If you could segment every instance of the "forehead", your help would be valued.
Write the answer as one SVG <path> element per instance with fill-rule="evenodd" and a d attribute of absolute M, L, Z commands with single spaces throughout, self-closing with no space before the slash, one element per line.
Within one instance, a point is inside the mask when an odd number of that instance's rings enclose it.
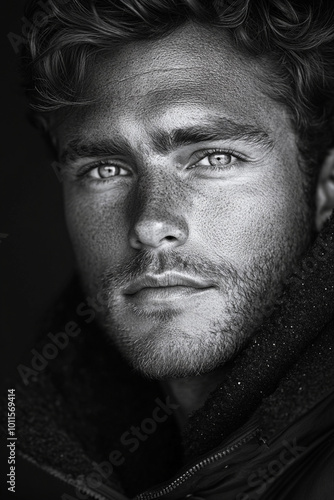
<path fill-rule="evenodd" d="M 168 129 L 174 128 L 176 123 L 180 126 L 188 126 L 210 119 L 210 114 L 249 123 L 272 132 L 286 127 L 288 120 L 286 110 L 267 95 L 265 82 L 267 70 L 265 61 L 246 56 L 234 48 L 227 32 L 189 23 L 174 32 L 158 40 L 140 41 L 127 44 L 99 57 L 89 70 L 87 89 L 87 95 L 93 98 L 94 103 L 86 107 L 79 108 L 73 112 L 63 121 L 59 131 L 60 140 L 86 134 L 100 136 L 116 131 L 121 135 L 127 135 L 129 130 L 148 133 L 158 127 Z"/>

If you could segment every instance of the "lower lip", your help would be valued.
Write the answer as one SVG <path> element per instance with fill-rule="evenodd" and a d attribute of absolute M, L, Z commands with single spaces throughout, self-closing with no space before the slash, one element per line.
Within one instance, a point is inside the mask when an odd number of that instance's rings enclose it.
<path fill-rule="evenodd" d="M 134 294 L 127 294 L 126 297 L 129 300 L 134 303 L 146 305 L 149 304 L 166 302 L 173 301 L 180 299 L 190 298 L 203 293 L 211 289 L 212 288 L 196 288 L 188 286 L 167 286 L 165 287 L 156 287 L 144 288 Z"/>

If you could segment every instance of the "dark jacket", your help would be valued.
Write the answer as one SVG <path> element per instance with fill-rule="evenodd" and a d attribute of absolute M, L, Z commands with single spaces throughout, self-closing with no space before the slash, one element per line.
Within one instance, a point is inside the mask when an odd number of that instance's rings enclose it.
<path fill-rule="evenodd" d="M 36 492 L 30 484 L 21 500 L 94 498 L 104 500 L 134 498 L 140 499 L 243 500 L 334 500 L 334 220 L 333 216 L 286 284 L 281 299 L 245 348 L 230 364 L 226 378 L 210 395 L 204 406 L 190 416 L 186 429 L 181 436 L 174 417 L 176 406 L 162 391 L 158 383 L 146 380 L 133 372 L 113 349 L 93 320 L 94 313 L 79 296 L 79 289 L 72 285 L 57 308 L 51 331 L 54 335 L 67 329 L 73 335 L 58 336 L 58 351 L 45 345 L 56 343 L 55 336 L 42 338 L 35 348 L 33 365 L 24 365 L 35 372 L 25 372 L 16 389 L 17 446 L 21 457 L 21 470 L 31 467 L 28 477 L 35 479 Z M 44 352 L 54 359 L 47 359 L 47 366 L 36 368 L 38 355 Z"/>

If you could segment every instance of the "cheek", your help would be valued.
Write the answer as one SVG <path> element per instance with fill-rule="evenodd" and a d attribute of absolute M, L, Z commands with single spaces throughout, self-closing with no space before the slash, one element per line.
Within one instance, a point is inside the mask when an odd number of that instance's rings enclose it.
<path fill-rule="evenodd" d="M 278 249 L 283 246 L 288 248 L 293 238 L 298 239 L 295 233 L 302 223 L 305 228 L 305 214 L 307 210 L 300 179 L 298 174 L 292 178 L 284 173 L 290 173 L 283 168 L 279 175 L 250 176 L 233 183 L 214 185 L 205 194 L 201 193 L 197 205 L 197 222 L 194 237 L 197 241 L 206 242 L 207 249 L 213 259 L 225 259 L 238 267 L 242 266 L 246 267 L 259 256 L 264 254 L 274 256 Z"/>
<path fill-rule="evenodd" d="M 101 198 L 97 197 L 92 198 L 81 194 L 80 195 L 65 187 L 64 195 L 66 220 L 68 229 L 76 257 L 77 264 L 85 281 L 90 284 L 96 281 L 104 269 L 118 263 L 118 256 L 123 254 L 126 245 L 127 237 L 126 221 L 124 215 L 125 207 L 119 206 L 115 207 Z"/>

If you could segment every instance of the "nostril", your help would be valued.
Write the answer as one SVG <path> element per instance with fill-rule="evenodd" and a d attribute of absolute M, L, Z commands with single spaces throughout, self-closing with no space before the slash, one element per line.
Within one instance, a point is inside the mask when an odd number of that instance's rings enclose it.
<path fill-rule="evenodd" d="M 142 217 L 130 230 L 129 235 L 129 239 L 131 246 L 136 249 L 149 248 L 163 248 L 179 246 L 184 244 L 188 236 L 188 228 L 186 224 L 183 220 L 160 220 L 150 219 Z"/>

